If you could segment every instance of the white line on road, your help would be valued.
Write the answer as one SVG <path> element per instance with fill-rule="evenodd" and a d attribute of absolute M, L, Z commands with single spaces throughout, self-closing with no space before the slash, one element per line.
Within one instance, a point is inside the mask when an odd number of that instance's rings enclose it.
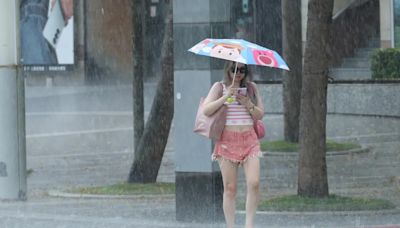
<path fill-rule="evenodd" d="M 115 151 L 103 152 L 99 152 L 79 153 L 73 153 L 53 154 L 36 154 L 30 155 L 27 157 L 32 158 L 38 158 L 43 159 L 43 157 L 48 158 L 58 158 L 77 157 L 83 157 L 88 156 L 90 157 L 95 156 L 99 156 L 116 155 L 129 155 L 134 153 L 134 151 L 128 150 L 124 150 L 122 151 Z"/>
<path fill-rule="evenodd" d="M 134 114 L 130 111 L 97 111 L 93 112 L 36 112 L 26 113 L 26 116 L 46 116 L 51 115 L 49 116 L 64 115 L 85 115 L 89 116 L 98 115 L 104 115 L 123 116 L 131 116 Z"/>
<path fill-rule="evenodd" d="M 130 127 L 126 128 L 115 128 L 103 129 L 93 130 L 75 131 L 59 132 L 49 133 L 35 134 L 31 134 L 26 136 L 27 139 L 37 138 L 50 137 L 68 136 L 75 135 L 89 134 L 104 133 L 110 132 L 127 131 L 132 131 L 133 129 L 133 127 Z"/>
<path fill-rule="evenodd" d="M 135 152 L 132 150 L 123 150 L 119 151 L 112 151 L 98 152 L 78 153 L 73 153 L 53 154 L 29 154 L 28 157 L 31 158 L 40 158 L 42 157 L 51 158 L 49 157 L 54 158 L 61 157 L 59 158 L 73 157 L 77 157 L 94 156 L 98 156 L 117 155 L 127 155 L 132 154 Z M 174 148 L 170 146 L 167 146 L 164 153 L 171 153 L 173 150 L 174 152 Z"/>
<path fill-rule="evenodd" d="M 55 225 L 70 224 L 71 222 L 76 223 L 80 225 L 90 225 L 90 227 L 94 227 L 98 226 L 102 227 L 119 225 L 128 225 L 134 227 L 188 227 L 184 225 L 172 220 L 168 221 L 162 221 L 162 219 L 154 219 L 154 216 L 150 218 L 133 218 L 121 217 L 120 215 L 112 216 L 97 216 L 79 215 L 70 213 L 63 215 L 64 214 L 49 213 L 27 212 L 23 211 L 11 212 L 2 210 L 0 217 L 0 221 L 8 218 L 12 218 L 17 219 L 19 224 L 33 223 L 40 221 L 47 221 L 47 222 Z M 132 211 L 131 213 L 146 212 L 150 209 L 139 208 Z M 172 211 L 174 208 L 168 208 L 164 210 Z"/>

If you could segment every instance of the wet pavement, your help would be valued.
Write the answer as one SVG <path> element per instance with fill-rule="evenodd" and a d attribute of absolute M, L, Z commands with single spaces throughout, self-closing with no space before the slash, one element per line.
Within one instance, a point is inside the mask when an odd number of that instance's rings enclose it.
<path fill-rule="evenodd" d="M 0 227 L 167 227 L 224 227 L 223 224 L 182 223 L 175 220 L 175 197 L 139 198 L 78 198 L 49 196 L 49 191 L 54 190 L 62 191 L 77 186 L 95 186 L 112 184 L 126 180 L 133 157 L 132 132 L 132 108 L 131 88 L 127 87 L 87 88 L 27 88 L 26 94 L 27 120 L 27 168 L 33 170 L 28 179 L 28 200 L 24 202 L 0 202 Z M 338 195 L 380 198 L 390 200 L 400 209 L 400 119 L 330 114 L 327 121 L 327 137 L 334 140 L 359 142 L 365 150 L 352 153 L 339 154 L 327 156 L 328 173 L 330 192 Z M 396 227 L 400 222 L 400 210 L 387 211 L 361 212 L 325 212 L 309 213 L 257 212 L 256 227 Z M 262 176 L 261 189 L 263 197 L 272 197 L 284 194 L 294 194 L 296 190 L 297 168 L 297 156 L 266 154 L 262 159 Z M 159 182 L 174 182 L 175 178 L 173 155 L 175 142 L 170 138 L 158 177 Z M 268 114 L 263 118 L 267 126 L 267 140 L 282 139 L 283 120 L 282 115 Z M 245 188 L 241 171 L 238 200 L 244 200 Z M 244 218 L 243 212 L 238 212 L 238 227 L 242 226 Z M 147 104 L 151 103 L 150 92 L 146 96 Z M 149 92 L 154 85 L 147 84 L 145 88 Z M 149 110 L 149 105 L 144 109 Z"/>

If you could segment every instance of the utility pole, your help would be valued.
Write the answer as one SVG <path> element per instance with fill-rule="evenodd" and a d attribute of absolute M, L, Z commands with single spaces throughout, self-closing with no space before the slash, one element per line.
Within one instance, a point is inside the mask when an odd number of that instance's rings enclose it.
<path fill-rule="evenodd" d="M 26 162 L 25 125 L 25 109 L 24 80 L 22 76 L 19 72 L 19 0 L 3 0 L 0 4 L 0 99 L 0 200 L 26 200 L 27 190 Z"/>

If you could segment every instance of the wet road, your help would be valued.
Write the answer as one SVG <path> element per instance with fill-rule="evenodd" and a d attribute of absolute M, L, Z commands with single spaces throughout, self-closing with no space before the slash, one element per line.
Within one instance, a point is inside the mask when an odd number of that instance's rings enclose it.
<path fill-rule="evenodd" d="M 47 195 L 49 190 L 62 190 L 77 186 L 104 185 L 125 181 L 133 158 L 132 129 L 132 91 L 130 86 L 101 88 L 61 88 L 51 89 L 27 88 L 26 110 L 27 144 L 27 167 L 33 171 L 28 180 L 28 202 L 1 202 L 0 207 L 0 224 L 4 227 L 223 227 L 223 224 L 193 224 L 179 223 L 175 221 L 175 199 L 86 199 L 54 198 Z M 327 125 L 327 138 L 357 141 L 370 148 L 368 152 L 327 157 L 330 188 L 332 193 L 356 196 L 368 196 L 388 199 L 400 206 L 400 191 L 395 180 L 400 174 L 400 119 L 334 115 L 329 115 Z M 353 213 L 337 214 L 326 213 L 318 214 L 259 213 L 257 220 L 258 227 L 360 227 L 380 225 L 400 224 L 400 216 L 398 212 L 378 213 L 357 214 Z M 265 196 L 294 193 L 296 186 L 296 157 L 278 156 L 265 156 L 262 162 L 263 177 L 262 182 L 262 191 Z M 175 142 L 170 138 L 157 180 L 171 182 L 175 180 L 173 155 Z M 268 139 L 282 139 L 282 115 L 266 115 L 263 121 L 267 124 Z M 150 109 L 151 98 L 154 94 L 155 85 L 146 85 L 146 111 Z M 242 183 L 239 187 L 239 198 L 244 196 L 244 187 Z M 243 221 L 243 214 L 239 213 L 239 223 Z"/>

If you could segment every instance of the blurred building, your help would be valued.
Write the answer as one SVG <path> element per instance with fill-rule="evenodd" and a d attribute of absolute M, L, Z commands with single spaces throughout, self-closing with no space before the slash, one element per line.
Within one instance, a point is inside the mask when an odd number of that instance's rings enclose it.
<path fill-rule="evenodd" d="M 30 68 L 25 71 L 27 78 L 27 85 L 68 85 L 101 84 L 105 83 L 116 84 L 126 84 L 132 82 L 132 21 L 130 0 L 98 0 L 94 1 L 82 0 L 75 0 L 74 5 L 74 63 L 61 70 L 54 68 L 50 70 L 42 68 Z M 333 34 L 337 34 L 332 39 L 334 52 L 331 61 L 333 72 L 337 69 L 343 70 L 343 59 L 356 56 L 359 51 L 366 51 L 366 56 L 372 48 L 400 46 L 400 0 L 335 0 L 333 16 Z M 223 2 L 228 9 L 227 21 L 215 26 L 215 30 L 208 31 L 208 35 L 214 37 L 243 38 L 282 52 L 282 17 L 280 0 L 228 0 Z M 145 43 L 146 49 L 145 63 L 147 67 L 145 74 L 145 79 L 154 79 L 159 76 L 160 66 L 160 54 L 164 24 L 165 6 L 166 0 L 148 0 L 146 7 L 147 26 Z M 258 68 L 256 74 L 266 75 L 267 80 L 275 80 L 280 78 L 280 73 L 274 69 Z M 303 43 L 306 39 L 307 0 L 302 0 L 302 13 Z M 359 63 L 362 67 L 349 67 L 354 71 L 359 70 L 368 73 L 369 63 Z M 190 64 L 183 53 L 173 53 L 181 57 L 182 62 L 175 62 L 184 68 L 185 64 Z M 174 35 L 179 37 L 179 29 L 174 28 Z M 351 71 L 346 73 L 343 74 L 351 75 Z"/>

